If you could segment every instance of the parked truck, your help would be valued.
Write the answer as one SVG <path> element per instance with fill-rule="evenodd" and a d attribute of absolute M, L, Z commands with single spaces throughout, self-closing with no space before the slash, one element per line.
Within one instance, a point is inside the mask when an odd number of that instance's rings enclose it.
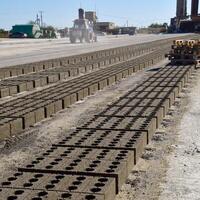
<path fill-rule="evenodd" d="M 70 42 L 75 44 L 78 39 L 81 43 L 84 41 L 89 43 L 92 42 L 97 42 L 97 37 L 94 31 L 93 24 L 92 22 L 87 19 L 85 19 L 84 15 L 84 11 L 83 9 L 79 9 L 79 18 L 75 20 L 74 19 L 74 24 L 72 28 L 70 30 L 70 35 L 69 33 L 70 38 Z"/>
<path fill-rule="evenodd" d="M 12 38 L 40 38 L 42 36 L 42 32 L 39 26 L 40 25 L 34 24 L 24 24 L 22 25 L 15 25 L 13 26 L 11 31 L 10 32 L 9 37 Z"/>

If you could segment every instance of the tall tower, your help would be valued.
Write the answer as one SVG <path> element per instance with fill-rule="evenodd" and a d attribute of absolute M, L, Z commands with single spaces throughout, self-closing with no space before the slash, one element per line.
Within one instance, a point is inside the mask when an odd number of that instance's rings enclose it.
<path fill-rule="evenodd" d="M 187 16 L 187 0 L 177 0 L 177 7 L 176 14 L 176 18 L 180 20 L 181 19 L 185 19 Z"/>
<path fill-rule="evenodd" d="M 198 10 L 199 4 L 199 0 L 192 0 L 191 13 L 192 18 L 193 17 L 198 16 Z"/>

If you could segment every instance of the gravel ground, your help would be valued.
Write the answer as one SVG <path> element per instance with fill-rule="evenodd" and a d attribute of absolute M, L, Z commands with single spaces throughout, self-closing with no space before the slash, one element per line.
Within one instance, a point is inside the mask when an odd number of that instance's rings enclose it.
<path fill-rule="evenodd" d="M 200 175 L 200 139 L 198 134 L 200 133 L 200 94 L 199 90 L 200 86 L 200 73 L 198 72 L 192 79 L 190 83 L 180 96 L 182 98 L 177 98 L 175 105 L 173 106 L 163 122 L 161 126 L 154 136 L 151 142 L 147 147 L 138 165 L 134 167 L 132 172 L 123 187 L 116 200 L 192 200 L 199 200 L 200 198 L 199 187 L 200 189 L 200 183 L 199 179 Z"/>

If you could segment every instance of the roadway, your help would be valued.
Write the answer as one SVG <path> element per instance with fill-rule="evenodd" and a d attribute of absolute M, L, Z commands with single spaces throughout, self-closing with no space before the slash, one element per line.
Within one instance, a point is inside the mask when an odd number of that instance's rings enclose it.
<path fill-rule="evenodd" d="M 70 44 L 69 40 L 68 38 L 60 39 L 0 39 L 0 67 L 3 67 L 15 65 L 28 63 L 32 62 L 45 60 L 74 55 L 90 52 L 97 50 L 110 49 L 108 48 L 123 46 L 148 42 L 168 38 L 177 37 L 177 34 L 169 35 L 168 34 L 162 35 L 163 34 L 155 35 L 151 34 L 147 35 L 143 34 L 139 34 L 135 36 L 127 36 L 129 35 L 121 36 L 103 36 L 99 37 L 97 43 L 84 43 Z M 184 34 L 178 34 L 181 36 Z"/>

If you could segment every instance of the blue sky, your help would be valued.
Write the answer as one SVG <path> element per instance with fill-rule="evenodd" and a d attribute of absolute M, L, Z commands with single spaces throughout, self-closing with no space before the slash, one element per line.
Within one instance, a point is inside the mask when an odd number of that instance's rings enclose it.
<path fill-rule="evenodd" d="M 40 11 L 44 11 L 44 19 L 45 23 L 49 25 L 53 25 L 60 28 L 72 25 L 72 20 L 77 18 L 77 9 L 81 6 L 86 10 L 95 10 L 95 6 L 100 21 L 110 21 L 114 22 L 118 25 L 122 25 L 126 24 L 127 19 L 130 25 L 139 26 L 146 26 L 153 22 L 169 22 L 171 17 L 175 16 L 176 0 L 0 0 L 0 28 L 4 28 L 9 29 L 15 24 L 21 24 L 26 23 L 31 20 L 35 20 L 36 14 Z"/>

